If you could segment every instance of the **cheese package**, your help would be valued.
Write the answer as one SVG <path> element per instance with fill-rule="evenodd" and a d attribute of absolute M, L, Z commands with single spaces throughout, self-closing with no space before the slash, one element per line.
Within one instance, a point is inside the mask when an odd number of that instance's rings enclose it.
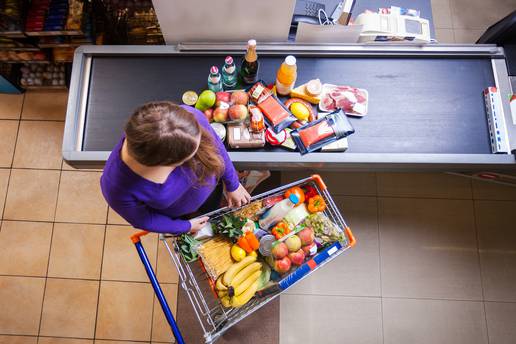
<path fill-rule="evenodd" d="M 227 135 L 228 144 L 232 148 L 259 148 L 265 146 L 265 136 L 264 132 L 256 133 L 250 132 L 248 127 L 242 123 L 237 124 L 228 124 Z"/>

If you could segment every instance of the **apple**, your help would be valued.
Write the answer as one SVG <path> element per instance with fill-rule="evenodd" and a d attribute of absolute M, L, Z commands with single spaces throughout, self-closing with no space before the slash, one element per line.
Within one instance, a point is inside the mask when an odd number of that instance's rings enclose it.
<path fill-rule="evenodd" d="M 220 91 L 215 93 L 216 95 L 216 101 L 215 105 L 218 107 L 222 101 L 229 104 L 231 100 L 231 94 L 228 92 L 224 92 Z"/>
<path fill-rule="evenodd" d="M 231 101 L 233 104 L 240 105 L 247 105 L 249 100 L 248 94 L 246 92 L 242 91 L 236 91 L 231 94 Z"/>
<path fill-rule="evenodd" d="M 274 270 L 281 274 L 285 273 L 289 271 L 291 267 L 291 262 L 289 258 L 288 257 L 284 257 L 280 259 L 277 259 L 274 264 Z"/>
<path fill-rule="evenodd" d="M 206 110 L 205 109 L 204 114 L 210 123 L 213 119 L 213 111 L 214 113 L 213 109 L 210 108 Z"/>
<path fill-rule="evenodd" d="M 301 231 L 297 234 L 299 236 L 302 246 L 308 245 L 314 242 L 315 238 L 314 232 L 312 228 L 311 227 L 307 227 Z"/>
<path fill-rule="evenodd" d="M 246 119 L 248 114 L 248 110 L 246 106 L 244 105 L 232 105 L 229 109 L 229 117 L 231 120 L 235 120 L 242 121 Z"/>
<path fill-rule="evenodd" d="M 277 259 L 281 259 L 288 255 L 288 248 L 286 244 L 282 242 L 280 242 L 273 246 L 272 250 L 271 254 L 272 252 L 273 257 Z"/>
<path fill-rule="evenodd" d="M 302 244 L 300 239 L 297 235 L 293 235 L 285 240 L 285 244 L 287 245 L 289 252 L 295 252 L 299 250 L 301 248 Z"/>
<path fill-rule="evenodd" d="M 291 261 L 293 265 L 299 266 L 304 263 L 305 258 L 305 254 L 303 250 L 301 249 L 297 250 L 299 251 L 289 253 L 288 257 Z"/>
<path fill-rule="evenodd" d="M 317 253 L 317 246 L 315 242 L 311 243 L 313 244 L 306 245 L 302 247 L 302 249 L 305 254 L 305 256 L 311 256 Z"/>
<path fill-rule="evenodd" d="M 228 108 L 221 107 L 217 107 L 213 112 L 213 120 L 216 122 L 226 122 L 228 119 Z"/>

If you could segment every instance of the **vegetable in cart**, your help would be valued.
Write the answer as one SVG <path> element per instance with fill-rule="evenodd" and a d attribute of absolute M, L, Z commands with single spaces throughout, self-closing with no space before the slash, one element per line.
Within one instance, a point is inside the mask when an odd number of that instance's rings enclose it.
<path fill-rule="evenodd" d="M 332 243 L 336 241 L 344 241 L 345 237 L 344 233 L 338 229 L 336 225 L 324 214 L 320 212 L 309 215 L 304 222 L 305 226 L 314 229 L 315 237 L 320 239 L 324 243 Z"/>
<path fill-rule="evenodd" d="M 200 243 L 198 240 L 194 239 L 191 235 L 187 234 L 181 234 L 177 240 L 180 251 L 182 255 L 186 262 L 192 262 L 198 259 L 197 248 Z"/>
<path fill-rule="evenodd" d="M 314 196 L 308 200 L 308 211 L 311 213 L 321 212 L 325 210 L 326 208 L 326 204 L 324 200 L 321 195 L 317 195 L 315 196 Z"/>

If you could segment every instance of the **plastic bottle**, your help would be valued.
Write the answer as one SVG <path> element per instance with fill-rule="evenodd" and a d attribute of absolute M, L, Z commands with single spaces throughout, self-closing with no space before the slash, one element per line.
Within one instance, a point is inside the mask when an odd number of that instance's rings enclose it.
<path fill-rule="evenodd" d="M 263 214 L 259 221 L 260 228 L 267 229 L 273 225 L 279 222 L 286 216 L 288 212 L 294 208 L 299 201 L 298 195 L 291 194 L 289 197 L 277 203 L 270 209 Z"/>
<path fill-rule="evenodd" d="M 276 90 L 278 94 L 285 96 L 289 95 L 293 87 L 294 87 L 297 76 L 297 71 L 296 58 L 292 55 L 288 55 L 283 62 L 278 70 L 277 74 L 276 85 Z"/>
<path fill-rule="evenodd" d="M 248 84 L 254 84 L 257 80 L 259 64 L 257 55 L 256 50 L 256 40 L 253 39 L 248 41 L 247 50 L 243 61 L 241 66 L 240 73 L 241 78 L 243 83 Z"/>
<path fill-rule="evenodd" d="M 216 66 L 212 66 L 210 69 L 210 73 L 208 79 L 208 89 L 214 92 L 216 92 L 223 91 L 222 80 L 222 78 L 218 68 Z"/>
<path fill-rule="evenodd" d="M 233 59 L 230 55 L 225 58 L 225 63 L 222 69 L 222 79 L 223 87 L 225 90 L 229 90 L 234 88 L 236 86 L 237 82 L 237 73 L 235 64 Z"/>

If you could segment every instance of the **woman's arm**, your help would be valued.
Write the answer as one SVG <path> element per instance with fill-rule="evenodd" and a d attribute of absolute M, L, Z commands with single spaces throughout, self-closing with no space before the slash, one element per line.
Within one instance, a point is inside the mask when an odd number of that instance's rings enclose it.
<path fill-rule="evenodd" d="M 190 231 L 191 227 L 190 221 L 178 219 L 173 219 L 165 215 L 159 213 L 143 204 L 139 204 L 136 202 L 129 202 L 115 202 L 109 205 L 131 225 L 136 228 L 159 233 L 169 233 L 178 235 Z"/>

